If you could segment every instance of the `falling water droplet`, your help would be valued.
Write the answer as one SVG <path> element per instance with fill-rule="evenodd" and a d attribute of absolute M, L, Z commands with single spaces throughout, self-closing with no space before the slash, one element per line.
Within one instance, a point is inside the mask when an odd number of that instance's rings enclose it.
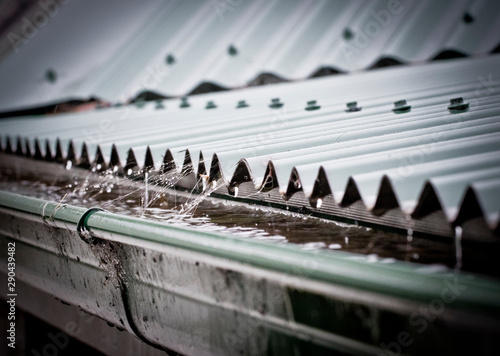
<path fill-rule="evenodd" d="M 317 198 L 316 207 L 317 209 L 321 208 L 323 202 L 321 198 L 319 198 L 318 200 Z"/>
<path fill-rule="evenodd" d="M 132 173 L 132 169 L 128 169 L 127 171 L 127 175 L 131 175 Z"/>
<path fill-rule="evenodd" d="M 238 187 L 235 187 L 234 190 L 234 197 L 237 197 L 238 195 Z"/>
<path fill-rule="evenodd" d="M 345 237 L 345 244 L 348 244 L 349 242 L 349 238 L 347 237 Z"/>
<path fill-rule="evenodd" d="M 101 164 L 97 164 L 97 170 L 99 170 L 103 167 L 102 166 Z"/>
<path fill-rule="evenodd" d="M 68 170 L 72 168 L 72 161 L 68 160 L 66 163 L 66 167 L 65 165 L 66 170 Z"/>
<path fill-rule="evenodd" d="M 462 229 L 460 226 L 456 226 L 455 229 L 455 246 L 456 262 L 455 269 L 461 269 L 462 265 L 462 248 L 461 243 L 462 233 Z"/>
<path fill-rule="evenodd" d="M 118 171 L 118 167 L 116 164 L 113 168 L 113 172 L 116 173 Z"/>
<path fill-rule="evenodd" d="M 145 210 L 148 206 L 149 202 L 149 192 L 148 181 L 148 177 L 149 175 L 147 171 L 145 174 L 145 191 L 144 204 L 144 208 Z"/>

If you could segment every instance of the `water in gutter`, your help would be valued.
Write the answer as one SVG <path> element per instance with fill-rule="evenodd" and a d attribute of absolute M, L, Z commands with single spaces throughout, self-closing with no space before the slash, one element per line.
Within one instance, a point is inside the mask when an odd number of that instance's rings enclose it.
<path fill-rule="evenodd" d="M 205 231 L 210 230 L 248 238 L 273 241 L 277 243 L 292 243 L 301 245 L 305 249 L 340 250 L 362 254 L 369 261 L 383 260 L 386 264 L 398 260 L 443 266 L 497 276 L 500 269 L 494 257 L 498 252 L 498 247 L 485 248 L 479 244 L 462 244 L 461 240 L 432 239 L 415 235 L 410 231 L 406 234 L 387 231 L 329 220 L 257 205 L 251 205 L 211 198 L 209 194 L 218 188 L 217 184 L 209 183 L 202 194 L 172 190 L 171 186 L 181 177 L 170 177 L 172 184 L 167 184 L 161 187 L 156 183 L 160 176 L 148 175 L 146 182 L 134 183 L 104 172 L 99 174 L 89 172 L 83 175 L 41 175 L 35 176 L 20 169 L 14 174 L 4 169 L 0 176 L 0 189 L 20 194 L 63 203 L 90 208 L 97 207 L 116 213 L 180 225 L 195 227 Z M 456 246 L 458 240 L 460 246 Z"/>

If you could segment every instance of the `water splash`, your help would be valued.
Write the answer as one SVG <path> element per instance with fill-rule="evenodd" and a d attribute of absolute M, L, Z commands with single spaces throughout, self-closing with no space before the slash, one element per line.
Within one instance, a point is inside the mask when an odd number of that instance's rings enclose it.
<path fill-rule="evenodd" d="M 66 177 L 58 176 L 52 181 L 43 181 L 43 177 L 24 177 L 24 181 L 15 176 L 0 175 L 0 189 L 59 202 L 66 193 L 64 203 L 86 207 L 100 207 L 109 211 L 125 215 L 157 220 L 170 224 L 186 226 L 243 237 L 282 243 L 290 242 L 305 245 L 305 249 L 322 250 L 342 250 L 350 252 L 369 254 L 379 256 L 379 260 L 385 258 L 408 259 L 422 263 L 441 263 L 451 267 L 462 268 L 461 230 L 456 230 L 455 244 L 426 240 L 414 234 L 411 219 L 406 227 L 406 234 L 389 233 L 350 224 L 310 217 L 298 213 L 261 206 L 210 198 L 210 195 L 220 189 L 224 183 L 222 179 L 211 182 L 208 178 L 199 176 L 196 186 L 192 191 L 178 190 L 179 182 L 187 177 L 192 180 L 193 169 L 181 171 L 174 170 L 161 174 L 139 170 L 130 170 L 126 180 L 118 175 L 119 167 L 112 167 L 99 173 L 66 171 Z M 455 253 L 450 254 L 451 247 Z"/>

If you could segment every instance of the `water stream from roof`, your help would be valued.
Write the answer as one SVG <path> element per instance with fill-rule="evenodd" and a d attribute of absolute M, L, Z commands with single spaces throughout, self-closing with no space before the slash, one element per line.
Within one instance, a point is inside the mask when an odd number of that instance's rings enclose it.
<path fill-rule="evenodd" d="M 496 275 L 499 273 L 498 262 L 484 263 L 484 261 L 495 261 L 497 250 L 488 248 L 462 245 L 458 251 L 456 241 L 451 240 L 425 238 L 415 235 L 410 227 L 406 233 L 388 232 L 366 227 L 338 222 L 273 208 L 256 205 L 250 205 L 210 197 L 211 193 L 218 189 L 221 183 L 204 181 L 205 177 L 200 177 L 199 184 L 205 188 L 201 194 L 193 191 L 176 193 L 174 186 L 184 176 L 176 172 L 160 175 L 153 173 L 146 173 L 144 182 L 140 184 L 123 184 L 124 180 L 118 177 L 111 170 L 100 174 L 89 172 L 85 175 L 58 175 L 56 179 L 50 181 L 39 176 L 0 173 L 0 189 L 20 194 L 83 207 L 99 207 L 115 213 L 201 229 L 278 243 L 292 243 L 301 245 L 303 249 L 314 250 L 320 249 L 331 250 L 340 250 L 362 254 L 369 261 L 381 260 L 387 263 L 397 260 L 408 261 L 426 264 L 439 264 L 447 267 Z"/>

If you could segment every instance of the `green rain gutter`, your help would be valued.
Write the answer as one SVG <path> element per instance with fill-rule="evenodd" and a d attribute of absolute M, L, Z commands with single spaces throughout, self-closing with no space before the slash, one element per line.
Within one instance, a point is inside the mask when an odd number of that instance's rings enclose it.
<path fill-rule="evenodd" d="M 416 264 L 402 262 L 384 263 L 380 261 L 370 262 L 360 255 L 338 251 L 306 251 L 295 245 L 279 244 L 208 232 L 197 229 L 175 226 L 159 222 L 120 215 L 102 211 L 93 211 L 88 214 L 88 209 L 67 205 L 0 191 L 0 207 L 18 211 L 58 223 L 76 225 L 81 222 L 94 236 L 104 238 L 109 233 L 146 241 L 150 241 L 178 248 L 223 258 L 264 269 L 333 284 L 405 299 L 413 301 L 429 302 L 436 298 L 440 298 L 444 288 L 450 283 L 461 286 L 463 291 L 454 303 L 454 307 L 483 312 L 492 315 L 500 315 L 500 281 L 468 273 L 451 270 L 432 272 L 432 268 Z M 79 222 L 86 212 L 84 220 Z"/>

